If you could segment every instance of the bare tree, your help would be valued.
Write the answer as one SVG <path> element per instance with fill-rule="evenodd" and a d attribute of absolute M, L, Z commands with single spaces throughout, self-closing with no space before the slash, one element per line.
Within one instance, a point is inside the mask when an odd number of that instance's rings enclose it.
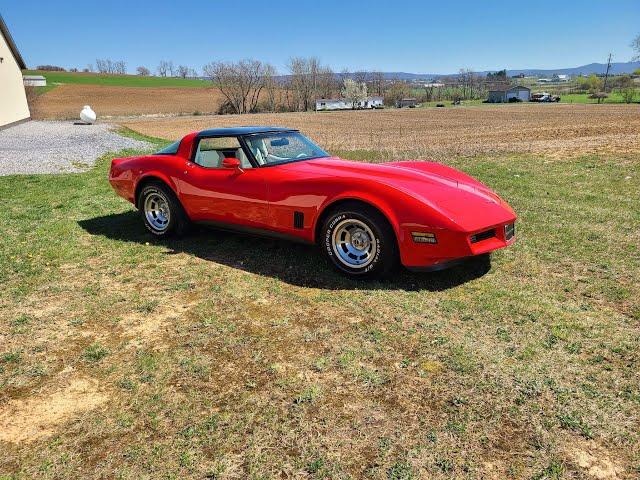
<path fill-rule="evenodd" d="M 633 56 L 632 61 L 635 61 L 640 60 L 640 34 L 638 34 L 631 43 L 630 45 L 633 50 L 635 53 L 634 58 Z"/>
<path fill-rule="evenodd" d="M 318 95 L 319 89 L 320 78 L 323 69 L 318 58 L 314 57 L 307 58 L 299 57 L 295 57 L 290 59 L 288 67 L 290 73 L 291 87 L 296 94 L 298 104 L 297 109 L 305 111 L 310 110 L 313 105 L 314 97 Z"/>
<path fill-rule="evenodd" d="M 113 71 L 112 73 L 120 75 L 125 75 L 126 73 L 126 62 L 125 62 L 121 60 L 113 63 Z"/>
<path fill-rule="evenodd" d="M 211 63 L 203 67 L 204 74 L 211 79 L 227 101 L 232 110 L 236 113 L 248 113 L 255 110 L 261 92 L 264 87 L 265 75 L 265 66 L 262 62 L 255 60 L 242 60 L 238 62 L 217 62 Z"/>
<path fill-rule="evenodd" d="M 341 71 L 338 75 L 338 80 L 341 86 L 342 85 L 343 85 L 345 79 L 350 78 L 351 78 L 351 75 L 349 69 L 345 67 Z"/>
<path fill-rule="evenodd" d="M 178 76 L 184 79 L 188 77 L 190 71 L 189 67 L 183 65 L 179 65 L 177 68 L 177 72 Z"/>
<path fill-rule="evenodd" d="M 360 102 L 366 100 L 367 96 L 367 87 L 365 82 L 358 82 L 355 80 L 349 78 L 344 80 L 344 86 L 342 90 L 342 96 L 349 101 L 355 110 L 357 104 L 359 106 Z"/>
<path fill-rule="evenodd" d="M 105 74 L 126 74 L 126 62 L 121 60 L 117 61 L 113 61 L 108 58 L 106 59 L 96 59 L 96 68 L 98 73 Z"/>
<path fill-rule="evenodd" d="M 432 101 L 434 96 L 434 89 L 435 87 L 432 81 L 429 83 L 424 85 L 425 93 L 424 101 L 428 102 Z"/>
<path fill-rule="evenodd" d="M 94 68 L 93 64 L 88 64 L 84 70 L 83 71 L 88 73 L 90 72 L 94 72 Z"/>
<path fill-rule="evenodd" d="M 173 63 L 165 60 L 161 60 L 157 68 L 158 75 L 162 77 L 166 77 L 170 71 L 171 70 L 173 69 Z"/>
<path fill-rule="evenodd" d="M 400 80 L 395 80 L 388 88 L 385 93 L 385 105 L 397 105 L 401 99 L 405 98 L 409 96 L 411 92 L 409 85 L 405 82 Z"/>
<path fill-rule="evenodd" d="M 112 61 L 109 59 L 96 59 L 96 68 L 98 73 L 103 74 L 111 73 L 112 67 Z"/>
<path fill-rule="evenodd" d="M 384 74 L 379 71 L 374 71 L 371 75 L 371 82 L 373 91 L 376 95 L 381 96 L 384 94 L 384 89 L 385 81 Z"/>
<path fill-rule="evenodd" d="M 337 81 L 336 75 L 330 67 L 325 66 L 319 68 L 318 77 L 317 92 L 320 97 L 325 98 L 331 98 L 334 92 L 339 91 L 340 85 Z"/>
<path fill-rule="evenodd" d="M 357 71 L 353 73 L 352 78 L 358 83 L 366 83 L 369 76 L 368 72 L 364 71 Z"/>
<path fill-rule="evenodd" d="M 309 77 L 308 61 L 304 58 L 296 57 L 290 59 L 288 66 L 291 82 L 292 90 L 296 93 L 297 101 L 296 109 L 308 110 L 312 94 L 312 90 Z"/>
<path fill-rule="evenodd" d="M 143 66 L 138 66 L 140 67 L 137 67 L 136 71 L 139 76 L 149 76 L 150 74 L 150 70 L 147 68 Z"/>
<path fill-rule="evenodd" d="M 457 100 L 464 99 L 471 99 L 476 98 L 478 91 L 478 87 L 477 89 L 479 83 L 478 78 L 474 71 L 470 69 L 460 69 L 457 80 L 459 87 L 459 93 L 461 97 Z"/>
<path fill-rule="evenodd" d="M 269 64 L 265 64 L 263 72 L 264 86 L 265 91 L 266 95 L 266 105 L 268 110 L 272 112 L 276 110 L 276 96 L 278 88 L 278 85 L 276 77 L 277 72 L 275 68 Z"/>

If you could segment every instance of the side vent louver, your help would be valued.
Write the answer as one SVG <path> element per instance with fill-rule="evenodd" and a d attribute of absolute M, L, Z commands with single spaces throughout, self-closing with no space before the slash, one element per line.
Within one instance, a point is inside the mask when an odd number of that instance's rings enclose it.
<path fill-rule="evenodd" d="M 302 212 L 296 211 L 294 213 L 293 225 L 295 229 L 303 229 L 304 227 L 304 215 Z"/>

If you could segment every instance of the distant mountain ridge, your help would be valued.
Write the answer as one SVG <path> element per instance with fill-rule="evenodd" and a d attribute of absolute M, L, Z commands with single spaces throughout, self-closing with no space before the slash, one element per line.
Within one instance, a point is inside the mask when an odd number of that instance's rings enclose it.
<path fill-rule="evenodd" d="M 510 76 L 523 74 L 527 76 L 550 76 L 554 74 L 563 74 L 575 76 L 578 75 L 605 74 L 607 65 L 602 63 L 590 63 L 592 64 L 569 68 L 547 69 L 537 69 L 533 68 L 527 69 L 519 69 L 507 70 L 507 74 Z M 426 73 L 422 74 L 402 72 L 383 72 L 386 79 L 414 80 L 425 79 L 436 79 L 444 77 L 457 75 L 457 73 L 445 74 L 440 74 Z M 629 74 L 640 68 L 640 62 L 616 62 L 611 64 L 610 74 Z M 485 76 L 489 73 L 495 72 L 496 70 L 476 72 L 477 74 Z"/>

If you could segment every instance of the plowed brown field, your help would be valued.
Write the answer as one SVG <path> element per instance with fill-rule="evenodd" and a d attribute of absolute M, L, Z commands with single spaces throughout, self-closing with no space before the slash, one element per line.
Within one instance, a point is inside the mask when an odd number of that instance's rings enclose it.
<path fill-rule="evenodd" d="M 117 87 L 94 85 L 69 85 L 59 86 L 38 98 L 33 112 L 35 118 L 58 119 L 77 118 L 82 107 L 87 104 L 92 106 L 99 116 L 112 116 L 154 114 L 176 114 L 200 112 L 207 113 L 216 112 L 220 103 L 220 92 L 214 88 L 159 88 Z"/>
<path fill-rule="evenodd" d="M 393 155 L 401 152 L 436 157 L 454 155 L 468 155 L 498 152 L 536 153 L 560 158 L 591 154 L 624 154 L 640 151 L 640 105 L 502 105 L 461 108 L 354 111 L 323 113 L 300 113 L 239 115 L 149 119 L 123 122 L 125 126 L 144 134 L 169 139 L 176 139 L 190 131 L 208 128 L 244 125 L 274 125 L 298 128 L 328 150 L 371 150 Z"/>

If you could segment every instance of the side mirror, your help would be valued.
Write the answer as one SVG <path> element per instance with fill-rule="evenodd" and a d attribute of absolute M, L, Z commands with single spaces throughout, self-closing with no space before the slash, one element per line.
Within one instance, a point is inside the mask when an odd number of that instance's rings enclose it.
<path fill-rule="evenodd" d="M 232 157 L 228 158 L 225 158 L 222 163 L 222 167 L 226 169 L 231 169 L 236 170 L 240 172 L 244 172 L 244 171 L 241 167 L 241 163 L 239 159 Z"/>

